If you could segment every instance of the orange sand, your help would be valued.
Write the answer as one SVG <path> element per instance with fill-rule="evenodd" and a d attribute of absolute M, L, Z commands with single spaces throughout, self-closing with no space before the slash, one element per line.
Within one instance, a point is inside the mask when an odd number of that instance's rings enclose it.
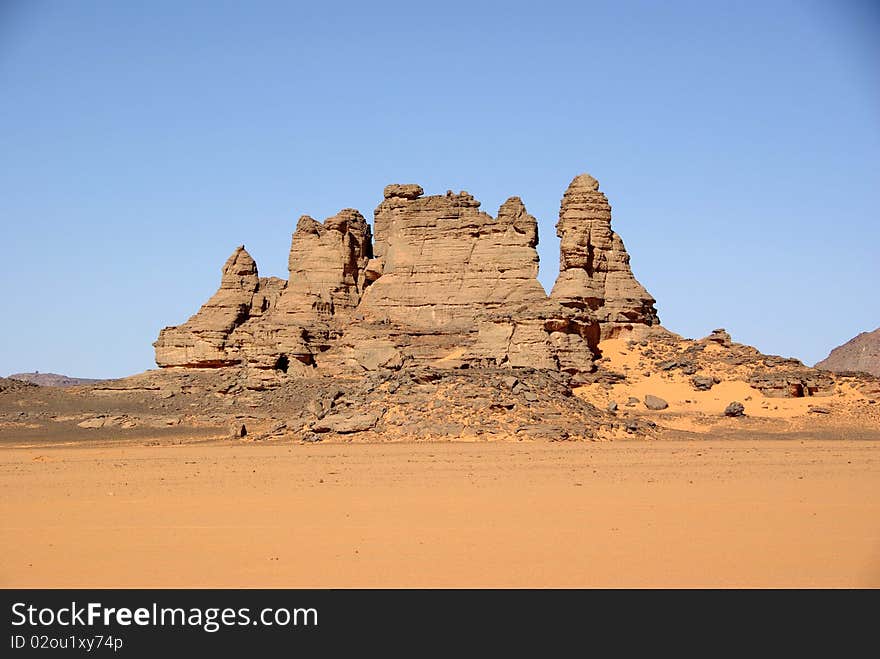
<path fill-rule="evenodd" d="M 579 444 L 467 443 L 370 445 L 206 444 L 0 450 L 0 585 L 31 587 L 331 587 L 832 586 L 880 586 L 880 443 L 850 441 L 672 441 L 666 440 Z"/>

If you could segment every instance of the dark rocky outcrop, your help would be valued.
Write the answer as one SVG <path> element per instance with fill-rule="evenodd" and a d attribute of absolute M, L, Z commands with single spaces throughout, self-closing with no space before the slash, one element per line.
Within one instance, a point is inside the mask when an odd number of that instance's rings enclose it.
<path fill-rule="evenodd" d="M 838 373 L 844 373 L 861 372 L 880 377 L 880 328 L 873 331 L 861 333 L 846 343 L 833 349 L 828 357 L 816 364 L 815 368 Z"/>
<path fill-rule="evenodd" d="M 70 387 L 94 384 L 102 381 L 101 379 L 83 378 L 74 377 L 53 373 L 46 373 L 35 372 L 31 373 L 18 373 L 9 375 L 8 378 L 10 379 L 46 387 Z"/>

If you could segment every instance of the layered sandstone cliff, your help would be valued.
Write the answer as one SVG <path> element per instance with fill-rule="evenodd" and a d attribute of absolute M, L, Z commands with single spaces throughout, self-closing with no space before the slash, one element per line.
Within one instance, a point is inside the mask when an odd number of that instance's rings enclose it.
<path fill-rule="evenodd" d="M 538 280 L 537 223 L 517 196 L 507 199 L 495 217 L 479 210 L 480 202 L 466 192 L 423 197 L 421 187 L 412 185 L 392 185 L 385 188 L 385 198 L 375 211 L 376 259 L 370 265 L 375 281 L 365 294 L 360 310 L 371 317 L 423 328 L 469 328 L 478 314 L 512 305 L 542 302 L 547 297 Z"/>
<path fill-rule="evenodd" d="M 592 176 L 577 176 L 563 197 L 558 231 L 562 241 L 561 272 L 549 298 L 538 281 L 538 224 L 518 196 L 507 199 L 494 217 L 480 209 L 480 202 L 467 192 L 425 196 L 422 188 L 414 184 L 389 184 L 374 216 L 375 241 L 361 213 L 348 208 L 321 223 L 303 215 L 291 239 L 288 281 L 259 277 L 253 259 L 239 246 L 224 266 L 219 291 L 185 324 L 163 329 L 154 345 L 159 366 L 216 367 L 243 364 L 251 367 L 304 373 L 315 368 L 327 371 L 399 368 L 406 364 L 441 367 L 529 367 L 565 371 L 577 377 L 593 371 L 599 339 L 627 326 L 658 323 L 653 300 L 630 273 L 628 256 L 619 237 L 610 228 L 610 206 Z"/>

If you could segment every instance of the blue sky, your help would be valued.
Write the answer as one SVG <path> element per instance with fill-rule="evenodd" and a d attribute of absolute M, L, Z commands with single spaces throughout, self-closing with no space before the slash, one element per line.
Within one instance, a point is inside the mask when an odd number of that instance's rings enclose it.
<path fill-rule="evenodd" d="M 737 341 L 812 363 L 852 335 L 880 326 L 877 285 L 880 280 L 880 8 L 869 1 L 653 2 L 347 2 L 0 1 L 0 223 L 5 250 L 0 262 L 5 319 L 0 330 L 0 374 L 37 370 L 87 377 L 121 376 L 154 367 L 151 343 L 162 326 L 181 323 L 218 287 L 220 267 L 236 245 L 245 243 L 264 275 L 285 276 L 290 235 L 301 213 L 322 219 L 345 207 L 359 208 L 369 219 L 389 182 L 418 182 L 430 193 L 466 189 L 492 214 L 509 195 L 519 195 L 540 222 L 541 281 L 549 290 L 559 266 L 555 227 L 560 197 L 573 175 L 586 171 L 597 177 L 613 205 L 614 226 L 627 244 L 635 273 L 656 299 L 664 326 L 693 338 L 725 326 Z"/>

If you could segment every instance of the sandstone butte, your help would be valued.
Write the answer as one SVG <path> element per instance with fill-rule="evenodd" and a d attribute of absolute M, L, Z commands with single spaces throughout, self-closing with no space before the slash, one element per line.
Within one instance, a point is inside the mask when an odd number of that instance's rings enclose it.
<path fill-rule="evenodd" d="M 659 325 L 654 299 L 634 277 L 622 239 L 611 228 L 611 207 L 596 179 L 585 173 L 574 178 L 562 198 L 556 232 L 560 238 L 560 271 L 549 297 L 538 281 L 538 225 L 518 196 L 505 200 L 494 217 L 480 209 L 480 202 L 466 192 L 426 196 L 420 185 L 389 184 L 374 215 L 375 236 L 362 214 L 348 207 L 322 223 L 302 215 L 291 238 L 288 280 L 260 277 L 255 262 L 242 245 L 236 248 L 223 266 L 220 288 L 185 324 L 164 328 L 154 344 L 158 366 L 200 368 L 239 366 L 298 374 L 360 372 L 416 366 L 443 368 L 526 367 L 559 371 L 572 375 L 574 384 L 594 370 L 598 343 L 635 326 Z"/>
<path fill-rule="evenodd" d="M 371 226 L 359 211 L 347 208 L 321 222 L 302 215 L 291 237 L 287 280 L 260 276 L 255 261 L 241 245 L 223 265 L 219 290 L 184 324 L 163 328 L 154 344 L 158 369 L 124 378 L 59 389 L 0 378 L 0 437 L 29 442 L 48 435 L 63 438 L 112 437 L 233 437 L 250 441 L 382 441 L 600 440 L 677 433 L 714 433 L 746 428 L 772 433 L 817 432 L 863 436 L 880 421 L 880 380 L 867 375 L 832 373 L 807 367 L 798 360 L 762 354 L 755 348 L 734 342 L 722 328 L 699 340 L 683 338 L 660 325 L 654 299 L 633 275 L 622 239 L 612 229 L 611 207 L 595 178 L 583 173 L 572 180 L 562 197 L 556 229 L 560 240 L 560 270 L 549 296 L 538 281 L 538 225 L 519 197 L 506 199 L 494 216 L 480 210 L 480 203 L 467 192 L 426 195 L 418 184 L 387 185 Z"/>
<path fill-rule="evenodd" d="M 224 264 L 219 290 L 187 322 L 163 329 L 155 344 L 158 368 L 117 380 L 60 388 L 0 378 L 0 443 L 25 449 L 7 454 L 8 581 L 14 585 L 139 585 L 161 576 L 160 586 L 480 586 L 861 585 L 877 573 L 872 490 L 880 428 L 880 377 L 823 371 L 734 342 L 723 328 L 694 341 L 661 327 L 652 297 L 633 276 L 622 240 L 611 228 L 611 209 L 594 178 L 580 174 L 563 194 L 559 215 L 560 271 L 549 296 L 538 282 L 537 222 L 517 196 L 504 201 L 493 218 L 467 193 L 426 196 L 419 185 L 389 185 L 370 225 L 357 210 L 345 209 L 321 223 L 304 215 L 292 233 L 288 280 L 260 277 L 252 256 L 239 246 Z M 622 446 L 612 452 L 577 442 L 679 439 L 671 446 Z M 213 441 L 264 444 L 207 454 Z M 423 442 L 480 442 L 472 447 L 415 446 Z M 364 451 L 348 444 L 412 443 Z M 89 559 L 72 571 L 59 555 Z M 490 449 L 488 442 L 524 442 L 519 448 Z M 317 441 L 337 445 L 328 451 L 308 449 Z M 571 442 L 573 446 L 528 447 L 543 442 Z M 718 564 L 734 566 L 713 577 Z"/>

